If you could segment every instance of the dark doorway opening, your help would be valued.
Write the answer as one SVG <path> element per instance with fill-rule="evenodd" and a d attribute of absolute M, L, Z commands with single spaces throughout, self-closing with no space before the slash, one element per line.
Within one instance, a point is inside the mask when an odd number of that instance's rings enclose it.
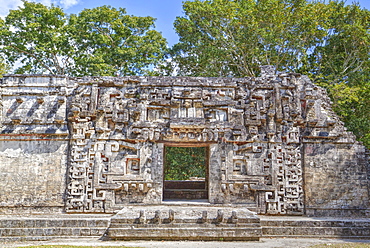
<path fill-rule="evenodd" d="M 198 199 L 208 199 L 208 147 L 194 147 L 165 146 L 164 165 L 164 176 L 163 199 L 193 200 Z"/>

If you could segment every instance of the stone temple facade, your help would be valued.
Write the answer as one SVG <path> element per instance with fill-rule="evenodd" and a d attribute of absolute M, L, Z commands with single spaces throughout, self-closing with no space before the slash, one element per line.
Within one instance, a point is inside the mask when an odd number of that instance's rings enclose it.
<path fill-rule="evenodd" d="M 275 74 L 267 69 L 257 78 L 138 77 L 95 77 L 73 78 L 62 76 L 36 75 L 5 75 L 0 84 L 0 213 L 29 212 L 56 213 L 113 213 L 129 205 L 141 205 L 162 204 L 165 187 L 164 176 L 164 154 L 168 146 L 189 147 L 205 147 L 207 151 L 207 165 L 204 183 L 207 194 L 205 201 L 214 204 L 232 204 L 244 207 L 260 214 L 273 215 L 344 216 L 369 216 L 370 165 L 367 151 L 344 126 L 331 108 L 330 100 L 323 89 L 313 84 L 307 77 L 296 74 Z"/>

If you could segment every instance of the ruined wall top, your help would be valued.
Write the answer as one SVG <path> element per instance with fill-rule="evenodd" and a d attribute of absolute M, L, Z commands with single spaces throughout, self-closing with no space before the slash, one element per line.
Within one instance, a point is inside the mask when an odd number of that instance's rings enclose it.
<path fill-rule="evenodd" d="M 216 141 L 219 137 L 231 142 L 274 141 L 291 139 L 295 135 L 295 142 L 327 140 L 339 142 L 354 142 L 354 136 L 345 130 L 343 124 L 331 109 L 331 103 L 324 89 L 314 85 L 307 77 L 292 73 L 273 74 L 272 67 L 262 68 L 262 77 L 252 78 L 213 78 L 191 77 L 150 77 L 138 76 L 116 77 L 92 77 L 72 78 L 64 76 L 38 75 L 5 75 L 0 84 L 0 94 L 3 100 L 2 107 L 6 112 L 0 110 L 0 132 L 4 134 L 19 133 L 38 133 L 68 135 L 67 121 L 87 117 L 95 119 L 102 115 L 106 122 L 101 129 L 97 123 L 95 127 L 109 135 L 122 135 L 126 133 L 122 138 L 135 141 L 149 138 L 151 140 L 171 140 L 170 136 L 181 128 L 188 128 L 187 133 L 195 133 L 190 129 L 196 126 L 213 137 L 188 139 L 194 141 L 201 139 L 205 141 Z M 137 135 L 145 129 L 149 133 L 155 132 L 149 137 Z"/>

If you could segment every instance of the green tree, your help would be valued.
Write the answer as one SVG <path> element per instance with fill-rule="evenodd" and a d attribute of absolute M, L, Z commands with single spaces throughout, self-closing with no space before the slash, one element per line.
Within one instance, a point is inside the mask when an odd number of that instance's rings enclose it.
<path fill-rule="evenodd" d="M 217 76 L 246 77 L 259 75 L 259 65 L 274 65 L 278 71 L 296 72 L 306 74 L 317 84 L 326 88 L 334 103 L 334 108 L 346 123 L 347 127 L 357 135 L 370 148 L 369 102 L 370 40 L 370 11 L 360 8 L 357 4 L 345 5 L 343 1 L 317 1 L 295 0 L 204 0 L 185 1 L 183 7 L 185 15 L 177 18 L 174 24 L 181 41 L 171 49 L 171 62 L 167 67 L 166 74 L 171 74 L 174 67 L 178 70 L 178 74 L 188 76 Z"/>
<path fill-rule="evenodd" d="M 206 147 L 166 147 L 165 158 L 165 166 L 164 170 L 165 180 L 188 180 L 192 177 L 197 177 L 206 178 Z"/>
<path fill-rule="evenodd" d="M 166 41 L 159 32 L 153 30 L 155 18 L 149 17 L 138 17 L 127 14 L 124 8 L 117 9 L 109 6 L 104 6 L 92 9 L 86 9 L 77 15 L 66 15 L 60 7 L 54 6 L 48 7 L 38 3 L 24 1 L 24 6 L 16 10 L 11 10 L 9 14 L 1 24 L 0 37 L 3 45 L 2 52 L 10 65 L 20 64 L 15 73 L 37 73 L 60 74 L 73 76 L 96 75 L 107 75 L 116 76 L 149 74 L 152 68 L 163 59 L 166 46 Z"/>
<path fill-rule="evenodd" d="M 247 0 L 240 0 L 236 1 L 224 0 L 200 1 L 185 1 L 184 6 L 185 17 L 178 17 L 175 22 L 175 28 L 180 37 L 180 42 L 173 47 L 173 60 L 180 68 L 180 74 L 184 75 L 207 76 L 231 76 L 235 77 L 256 76 L 259 72 L 259 65 L 275 65 L 278 70 L 292 70 L 300 66 L 310 50 L 319 42 L 323 41 L 326 34 L 325 30 L 328 25 L 324 22 L 318 25 L 319 21 L 328 17 L 330 13 L 325 4 L 320 3 L 314 4 L 309 4 L 304 0 L 267 0 L 263 1 Z"/>
<path fill-rule="evenodd" d="M 326 88 L 334 103 L 333 107 L 340 116 L 350 131 L 353 131 L 357 138 L 370 148 L 370 51 L 370 10 L 362 9 L 356 4 L 345 6 L 343 2 L 334 5 L 331 12 L 330 25 L 330 29 L 326 30 L 328 34 L 325 38 L 325 42 L 317 45 L 311 54 L 309 54 L 307 63 L 296 71 L 309 75 L 315 83 Z"/>
<path fill-rule="evenodd" d="M 2 75 L 8 73 L 10 70 L 9 66 L 5 63 L 5 61 L 1 56 L 0 58 L 0 77 L 2 77 Z"/>
<path fill-rule="evenodd" d="M 9 64 L 13 65 L 17 62 L 21 64 L 15 71 L 17 73 L 37 73 L 64 74 L 69 64 L 70 56 L 67 50 L 72 50 L 66 34 L 67 19 L 61 8 L 52 6 L 50 8 L 38 3 L 33 3 L 24 1 L 24 7 L 17 10 L 11 10 L 3 23 L 0 35 L 3 47 L 2 50 Z"/>
<path fill-rule="evenodd" d="M 127 15 L 125 9 L 121 8 L 118 10 L 108 6 L 104 6 L 91 9 L 85 9 L 78 15 L 71 15 L 69 26 L 71 37 L 74 37 L 75 47 L 75 52 L 76 74 L 85 75 L 92 75 L 98 72 L 101 75 L 115 75 L 119 76 L 126 75 L 136 75 L 149 74 L 152 68 L 163 59 L 164 53 L 166 49 L 166 41 L 159 32 L 151 29 L 155 19 L 151 17 L 139 17 Z"/>

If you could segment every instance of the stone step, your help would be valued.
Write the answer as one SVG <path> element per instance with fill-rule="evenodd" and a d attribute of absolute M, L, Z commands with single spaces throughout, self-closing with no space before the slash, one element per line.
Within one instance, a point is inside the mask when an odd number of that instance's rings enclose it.
<path fill-rule="evenodd" d="M 163 198 L 166 199 L 207 199 L 208 197 L 208 190 L 196 189 L 167 189 L 163 190 Z"/>
<path fill-rule="evenodd" d="M 106 230 L 106 227 L 87 228 L 75 227 L 41 227 L 37 228 L 0 228 L 0 237 L 23 236 L 68 236 L 66 237 L 73 236 L 102 236 Z"/>
<path fill-rule="evenodd" d="M 82 215 L 78 216 L 68 215 L 55 215 L 58 217 L 52 216 L 34 216 L 22 217 L 0 216 L 0 240 L 4 241 L 21 240 L 48 240 L 52 238 L 86 237 L 102 237 L 106 231 L 110 221 L 110 215 L 105 215 L 101 216 L 97 215 Z"/>
<path fill-rule="evenodd" d="M 245 204 L 246 203 L 240 204 L 212 204 L 206 199 L 166 199 L 162 201 L 162 205 L 171 206 L 180 206 L 197 207 L 201 206 L 212 207 L 227 207 L 238 208 L 247 209 L 252 212 L 256 212 L 257 206 L 255 203 L 251 203 Z"/>
<path fill-rule="evenodd" d="M 260 228 L 226 228 L 212 227 L 208 228 L 192 227 L 193 228 L 185 227 L 180 228 L 168 227 L 164 227 L 160 228 L 156 227 L 134 228 L 127 227 L 125 228 L 108 228 L 108 238 L 111 240 L 186 240 L 193 241 L 197 240 L 208 241 L 259 241 L 261 234 Z"/>
<path fill-rule="evenodd" d="M 281 217 L 280 220 L 262 217 L 261 222 L 263 237 L 287 237 L 308 238 L 312 237 L 333 238 L 370 238 L 370 219 L 329 219 L 307 218 L 293 218 Z"/>
<path fill-rule="evenodd" d="M 112 217 L 110 226 L 107 232 L 107 239 L 130 240 L 138 239 L 173 240 L 259 240 L 262 234 L 259 217 L 254 213 L 245 208 L 225 206 L 204 205 L 196 206 L 172 205 L 158 205 L 156 206 L 133 206 L 124 208 Z"/>
<path fill-rule="evenodd" d="M 46 219 L 30 218 L 25 219 L 0 219 L 0 229 L 5 228 L 25 228 L 48 227 L 107 227 L 109 219 L 64 219 L 60 218 L 56 219 Z"/>

